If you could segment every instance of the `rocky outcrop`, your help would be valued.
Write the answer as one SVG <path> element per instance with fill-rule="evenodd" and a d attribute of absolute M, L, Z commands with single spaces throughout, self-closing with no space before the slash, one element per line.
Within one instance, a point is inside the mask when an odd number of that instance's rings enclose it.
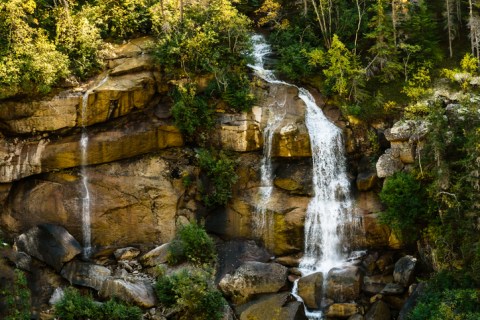
<path fill-rule="evenodd" d="M 105 122 L 110 119 L 126 115 L 137 109 L 143 109 L 149 106 L 156 91 L 156 80 L 153 72 L 145 71 L 141 71 L 143 72 L 123 74 L 115 76 L 106 76 L 106 81 L 102 81 L 100 86 L 96 87 L 92 92 L 82 98 L 87 99 L 85 113 L 80 112 L 78 119 L 78 126 L 84 125 L 89 126 L 98 123 Z"/>
<path fill-rule="evenodd" d="M 81 157 L 80 136 L 72 136 L 55 140 L 44 139 L 32 142 L 20 140 L 0 145 L 0 156 L 5 155 L 0 160 L 0 182 L 9 182 L 35 174 L 84 165 L 99 164 L 133 157 L 147 153 L 153 152 L 172 147 L 178 147 L 183 145 L 183 139 L 178 129 L 164 122 L 150 118 L 140 117 L 133 121 L 131 120 L 127 123 L 117 123 L 115 127 L 109 129 L 103 128 L 89 132 L 89 140 L 86 160 Z"/>
<path fill-rule="evenodd" d="M 170 243 L 166 243 L 153 249 L 141 256 L 139 260 L 142 264 L 143 266 L 150 267 L 154 267 L 158 265 L 167 263 L 167 259 L 169 252 L 169 247 Z"/>
<path fill-rule="evenodd" d="M 150 308 L 156 305 L 157 302 L 153 287 L 149 282 L 139 280 L 134 282 L 121 279 L 109 279 L 104 282 L 99 294 L 103 298 L 117 298 L 123 301 L 137 305 L 143 308 Z"/>
<path fill-rule="evenodd" d="M 219 283 L 219 288 L 226 296 L 230 297 L 235 304 L 242 304 L 251 299 L 254 295 L 262 293 L 276 293 L 286 284 L 287 276 L 287 268 L 276 263 L 264 263 L 251 261 L 245 263 L 238 268 L 233 275 L 227 274 Z"/>
<path fill-rule="evenodd" d="M 64 265 L 61 271 L 61 275 L 66 279 L 72 284 L 78 285 L 86 287 L 92 288 L 98 291 L 102 288 L 103 282 L 107 280 L 111 276 L 112 272 L 108 268 L 98 265 L 87 262 L 76 261 L 72 261 Z"/>
<path fill-rule="evenodd" d="M 233 197 L 225 209 L 217 210 L 214 215 L 208 216 L 206 222 L 207 230 L 226 238 L 246 238 L 253 239 L 257 238 L 255 231 L 255 215 L 259 192 L 260 176 L 258 164 L 261 158 L 257 155 L 247 154 L 239 156 L 237 173 L 239 178 L 235 187 Z M 310 200 L 309 197 L 293 194 L 274 188 L 270 200 L 266 206 L 270 217 L 270 231 L 262 234 L 262 240 L 269 251 L 278 256 L 287 255 L 300 252 L 303 248 L 304 234 L 303 227 L 306 209 Z M 281 165 L 278 170 L 282 169 Z"/>
<path fill-rule="evenodd" d="M 378 159 L 376 166 L 378 177 L 383 178 L 388 177 L 403 169 L 405 165 L 414 163 L 422 146 L 422 141 L 428 132 L 428 124 L 425 122 L 409 120 L 396 122 L 392 128 L 385 130 L 385 138 L 391 143 L 391 148 L 386 150 L 384 154 Z"/>
<path fill-rule="evenodd" d="M 415 274 L 417 263 L 417 258 L 408 255 L 401 258 L 395 263 L 395 267 L 393 275 L 396 282 L 405 287 L 409 286 L 413 282 Z"/>
<path fill-rule="evenodd" d="M 360 309 L 359 305 L 355 303 L 335 303 L 333 304 L 332 304 L 326 308 L 325 315 L 329 318 L 349 318 L 349 317 L 358 313 Z"/>
<path fill-rule="evenodd" d="M 69 232 L 60 226 L 49 224 L 41 224 L 30 229 L 16 238 L 16 245 L 18 249 L 42 261 L 51 266 L 59 272 L 62 268 L 63 264 L 71 260 L 82 251 L 81 246 Z"/>
<path fill-rule="evenodd" d="M 302 299 L 307 307 L 313 309 L 319 309 L 321 303 L 323 287 L 323 273 L 318 272 L 307 276 L 303 277 L 298 280 L 298 294 Z"/>
<path fill-rule="evenodd" d="M 217 120 L 217 126 L 214 134 L 213 140 L 217 145 L 218 148 L 240 152 L 256 151 L 261 149 L 263 145 L 262 134 L 260 130 L 260 126 L 262 114 L 262 109 L 258 107 L 253 107 L 251 111 L 238 114 L 220 114 Z"/>
<path fill-rule="evenodd" d="M 352 266 L 350 267 L 338 268 L 334 268 L 329 271 L 327 277 L 326 296 L 336 302 L 340 302 L 340 303 L 353 301 L 359 297 L 360 291 L 362 287 L 363 281 L 363 274 L 361 270 L 357 267 Z"/>
<path fill-rule="evenodd" d="M 131 260 L 135 258 L 140 254 L 140 250 L 137 248 L 131 247 L 127 247 L 125 248 L 121 248 L 114 251 L 114 255 L 116 260 L 118 261 L 123 260 Z"/>
<path fill-rule="evenodd" d="M 254 261 L 266 263 L 272 258 L 271 254 L 264 248 L 258 245 L 252 240 L 242 240 L 238 239 L 224 242 L 217 245 L 218 260 L 216 276 L 216 282 L 218 282 L 227 274 L 233 274 L 237 268 L 241 266 L 244 263 L 250 261 Z"/>
<path fill-rule="evenodd" d="M 365 316 L 365 320 L 387 320 L 391 319 L 391 315 L 390 310 L 388 306 L 385 302 L 381 301 L 376 301 L 373 305 L 369 310 Z"/>
<path fill-rule="evenodd" d="M 28 134 L 46 132 L 75 127 L 77 122 L 77 114 L 81 104 L 82 97 L 80 93 L 70 92 L 57 95 L 50 99 L 37 101 L 20 102 L 16 101 L 9 101 L 0 103 L 0 128 L 10 134 Z"/>
<path fill-rule="evenodd" d="M 302 320 L 307 319 L 305 315 L 304 308 L 301 302 L 296 301 L 291 295 L 290 293 L 283 293 L 270 296 L 255 302 L 242 311 L 240 315 L 240 320 L 263 319 Z"/>
<path fill-rule="evenodd" d="M 170 178 L 173 170 L 189 172 L 192 168 L 187 165 L 188 161 L 186 153 L 180 150 L 172 150 L 156 155 L 148 156 L 131 161 L 117 162 L 86 168 L 91 198 L 91 225 L 93 246 L 109 246 L 122 247 L 135 244 L 149 244 L 169 241 L 173 238 L 176 228 L 177 207 L 184 190 L 180 177 Z M 82 239 L 81 212 L 83 186 L 79 175 L 75 172 L 49 174 L 44 176 L 17 182 L 11 192 L 7 208 L 0 217 L 5 230 L 14 236 L 33 226 L 43 223 L 55 223 L 63 226 L 71 232 L 76 239 Z"/>

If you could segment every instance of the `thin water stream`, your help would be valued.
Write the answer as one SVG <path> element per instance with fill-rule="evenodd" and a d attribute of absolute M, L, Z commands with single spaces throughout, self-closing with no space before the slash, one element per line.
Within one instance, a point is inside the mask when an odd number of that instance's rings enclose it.
<path fill-rule="evenodd" d="M 83 254 L 84 258 L 89 258 L 92 250 L 91 235 L 91 198 L 88 183 L 88 175 L 85 167 L 88 165 L 88 151 L 89 139 L 87 127 L 88 123 L 88 99 L 90 94 L 96 89 L 103 85 L 108 79 L 108 75 L 99 82 L 99 83 L 92 88 L 87 90 L 82 97 L 81 120 L 82 130 L 80 142 L 81 156 L 81 166 L 80 171 L 82 179 L 83 192 L 82 197 L 82 225 L 83 247 Z"/>
<path fill-rule="evenodd" d="M 300 263 L 300 269 L 303 276 L 316 272 L 322 272 L 325 280 L 329 270 L 344 264 L 346 259 L 345 251 L 342 245 L 342 228 L 351 222 L 352 216 L 351 208 L 352 202 L 350 195 L 350 184 L 347 176 L 342 131 L 327 119 L 311 94 L 305 88 L 299 88 L 299 98 L 303 100 L 306 106 L 305 122 L 309 133 L 312 153 L 314 194 L 308 206 L 305 220 L 305 251 Z M 273 134 L 283 119 L 285 112 L 285 102 L 279 102 L 274 106 L 269 107 L 269 115 L 264 133 L 264 149 L 261 167 L 261 177 L 260 200 L 257 206 L 257 214 L 256 221 L 257 233 L 267 232 L 263 221 L 268 221 L 266 209 L 273 187 L 273 173 L 271 161 L 271 146 Z M 254 70 L 255 74 L 270 84 L 277 84 L 297 87 L 276 78 L 272 70 L 265 70 L 264 65 L 265 57 L 272 52 L 262 35 L 253 35 L 255 64 L 249 66 Z M 313 311 L 305 310 L 309 319 L 323 319 L 320 311 Z M 295 283 L 292 293 L 301 300 L 297 293 L 297 283 Z"/>

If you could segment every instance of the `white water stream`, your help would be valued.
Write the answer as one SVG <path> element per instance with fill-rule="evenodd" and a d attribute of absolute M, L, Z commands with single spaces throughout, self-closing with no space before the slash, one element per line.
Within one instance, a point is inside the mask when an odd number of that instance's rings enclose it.
<path fill-rule="evenodd" d="M 303 276 L 316 272 L 322 272 L 325 280 L 329 270 L 344 264 L 346 257 L 342 242 L 342 227 L 352 221 L 352 201 L 350 197 L 350 185 L 346 172 L 346 162 L 344 154 L 344 148 L 341 130 L 328 120 L 309 92 L 303 88 L 299 88 L 299 96 L 306 105 L 305 122 L 309 133 L 312 153 L 314 195 L 308 206 L 305 221 L 305 252 L 299 266 Z M 273 186 L 273 174 L 271 162 L 271 146 L 273 134 L 281 122 L 285 114 L 285 102 L 279 102 L 274 106 L 270 106 L 268 121 L 264 133 L 264 152 L 261 165 L 261 178 L 260 199 L 257 209 L 257 228 L 256 232 L 265 232 L 266 225 L 261 223 L 268 220 L 266 209 Z M 271 84 L 293 85 L 276 79 L 273 71 L 264 69 L 264 57 L 272 52 L 270 48 L 261 35 L 253 36 L 255 64 L 250 66 L 260 78 Z M 312 311 L 305 310 L 309 319 L 322 319 L 321 311 Z M 292 293 L 301 300 L 297 293 L 297 283 L 295 283 Z"/>
<path fill-rule="evenodd" d="M 93 91 L 104 84 L 108 78 L 107 76 L 92 88 L 87 90 L 82 97 L 81 120 L 82 130 L 80 142 L 81 156 L 81 173 L 83 190 L 82 199 L 82 224 L 83 246 L 83 255 L 85 258 L 89 258 L 92 250 L 91 238 L 91 200 L 90 191 L 88 185 L 88 175 L 85 167 L 88 165 L 88 150 L 89 138 L 87 129 L 88 103 L 88 97 Z"/>

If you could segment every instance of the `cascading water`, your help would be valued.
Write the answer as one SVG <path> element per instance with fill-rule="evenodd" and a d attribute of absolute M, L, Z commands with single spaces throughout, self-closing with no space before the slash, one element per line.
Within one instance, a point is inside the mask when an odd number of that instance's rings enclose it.
<path fill-rule="evenodd" d="M 322 272 L 325 280 L 327 272 L 332 268 L 345 263 L 344 249 L 342 247 L 342 227 L 350 223 L 352 203 L 349 190 L 350 186 L 346 171 L 346 164 L 341 130 L 328 120 L 309 92 L 303 88 L 299 88 L 299 96 L 306 105 L 305 122 L 309 133 L 312 153 L 314 195 L 308 206 L 305 221 L 305 252 L 299 266 L 303 276 L 316 272 Z M 279 115 L 270 116 L 265 130 L 264 151 L 261 168 L 261 184 L 259 208 L 265 208 L 272 191 L 273 177 L 270 155 L 271 151 L 271 137 L 285 115 L 285 109 L 283 105 L 282 108 L 271 108 L 269 112 L 274 113 L 281 111 Z M 269 83 L 274 84 L 292 85 L 276 79 L 273 71 L 264 69 L 264 57 L 271 53 L 270 47 L 260 35 L 253 36 L 255 65 L 250 66 L 258 76 Z M 322 312 L 310 312 L 306 309 L 309 319 L 322 319 Z M 261 221 L 267 220 L 265 211 L 257 210 L 260 214 Z M 294 283 L 293 294 L 300 299 L 296 293 L 297 283 Z"/>
<path fill-rule="evenodd" d="M 345 261 L 344 250 L 342 246 L 342 227 L 350 223 L 352 203 L 350 196 L 350 183 L 347 176 L 343 141 L 340 129 L 330 122 L 316 104 L 314 99 L 307 90 L 300 88 L 299 96 L 305 103 L 307 107 L 306 116 L 306 124 L 309 134 L 312 152 L 314 196 L 308 205 L 305 222 L 305 252 L 300 264 L 300 268 L 304 273 L 321 272 L 325 275 L 332 268 L 341 264 Z"/>
<path fill-rule="evenodd" d="M 83 190 L 82 199 L 82 222 L 83 250 L 83 255 L 86 259 L 90 257 L 92 248 L 91 241 L 91 202 L 90 191 L 88 185 L 88 175 L 86 171 L 86 166 L 88 163 L 88 147 L 89 139 L 87 127 L 88 98 L 92 91 L 103 85 L 109 77 L 107 76 L 94 87 L 86 91 L 82 97 L 81 120 L 82 130 L 80 142 L 81 156 L 81 173 Z"/>
<path fill-rule="evenodd" d="M 259 195 L 256 207 L 256 214 L 254 218 L 254 231 L 257 238 L 267 239 L 271 228 L 271 220 L 267 214 L 267 208 L 273 189 L 273 171 L 271 157 L 274 134 L 284 118 L 286 111 L 285 106 L 286 100 L 280 102 L 276 101 L 272 104 L 268 106 L 267 112 L 268 112 L 266 124 L 263 133 L 264 146 L 263 147 L 263 155 L 261 160 L 260 173 L 261 177 L 260 182 Z M 276 80 L 273 71 L 264 69 L 265 61 L 265 56 L 271 53 L 270 45 L 266 44 L 262 36 L 258 35 L 254 35 L 252 39 L 254 43 L 254 57 L 255 63 L 249 66 L 254 70 L 256 75 L 270 83 L 287 84 L 280 81 Z"/>

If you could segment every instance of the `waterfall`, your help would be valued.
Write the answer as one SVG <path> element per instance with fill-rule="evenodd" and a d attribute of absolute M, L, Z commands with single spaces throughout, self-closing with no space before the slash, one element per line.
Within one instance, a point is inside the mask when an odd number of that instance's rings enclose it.
<path fill-rule="evenodd" d="M 92 250 L 91 237 L 91 202 L 90 191 L 88 185 L 88 175 L 85 167 L 88 165 L 88 149 L 89 139 L 87 127 L 88 105 L 88 97 L 93 91 L 104 84 L 108 80 L 108 75 L 95 86 L 85 92 L 82 98 L 81 117 L 81 122 L 82 130 L 80 142 L 81 156 L 81 170 L 80 168 L 81 173 L 83 190 L 82 197 L 82 206 L 81 210 L 82 216 L 82 222 L 83 250 L 83 255 L 85 258 L 89 258 Z"/>
<path fill-rule="evenodd" d="M 266 240 L 269 236 L 269 232 L 272 228 L 272 220 L 267 213 L 267 209 L 273 188 L 273 172 L 271 156 L 274 134 L 283 120 L 286 113 L 286 99 L 283 101 L 276 101 L 268 106 L 266 126 L 263 131 L 263 139 L 264 143 L 260 169 L 260 185 L 258 199 L 256 205 L 256 213 L 254 217 L 253 226 L 254 233 L 257 238 Z M 264 69 L 265 56 L 271 53 L 270 46 L 264 40 L 262 36 L 258 35 L 254 35 L 252 39 L 254 43 L 254 64 L 248 66 L 253 69 L 256 75 L 261 78 L 270 83 L 282 84 L 289 85 L 281 81 L 276 80 L 273 71 Z"/>
<path fill-rule="evenodd" d="M 346 259 L 342 245 L 342 227 L 350 222 L 352 218 L 352 201 L 350 195 L 350 184 L 347 177 L 342 134 L 341 130 L 329 121 L 318 106 L 310 93 L 306 89 L 297 87 L 299 91 L 299 98 L 303 100 L 306 106 L 305 122 L 309 133 L 312 154 L 313 170 L 313 182 L 314 194 L 308 206 L 305 221 L 305 251 L 300 263 L 300 269 L 303 276 L 316 272 L 323 272 L 325 281 L 328 271 L 333 267 L 342 265 Z M 280 112 L 277 116 L 268 116 L 268 125 L 265 129 L 264 152 L 261 167 L 261 179 L 260 202 L 258 207 L 262 208 L 268 203 L 268 199 L 263 199 L 271 195 L 273 180 L 270 155 L 271 149 L 271 141 L 270 137 L 281 122 L 285 113 L 285 107 L 280 108 L 269 108 L 271 113 Z M 257 76 L 269 83 L 274 84 L 292 85 L 276 79 L 273 71 L 264 69 L 264 57 L 272 51 L 262 36 L 255 34 L 252 38 L 254 45 L 254 54 L 255 64 L 251 66 Z M 321 313 L 306 310 L 309 319 L 321 319 Z M 261 219 L 266 220 L 264 211 L 259 210 Z M 296 284 L 295 282 L 293 294 L 298 298 L 296 294 Z"/>
<path fill-rule="evenodd" d="M 342 227 L 349 223 L 352 216 L 352 201 L 350 195 L 350 183 L 347 176 L 343 142 L 341 130 L 333 124 L 326 118 L 321 109 L 317 106 L 313 97 L 307 90 L 300 88 L 299 96 L 305 103 L 307 107 L 306 116 L 306 124 L 309 134 L 312 152 L 313 172 L 313 181 L 314 195 L 308 206 L 305 221 L 305 252 L 300 264 L 300 269 L 308 273 L 321 271 L 325 276 L 330 269 L 343 263 L 346 259 L 342 245 Z"/>

